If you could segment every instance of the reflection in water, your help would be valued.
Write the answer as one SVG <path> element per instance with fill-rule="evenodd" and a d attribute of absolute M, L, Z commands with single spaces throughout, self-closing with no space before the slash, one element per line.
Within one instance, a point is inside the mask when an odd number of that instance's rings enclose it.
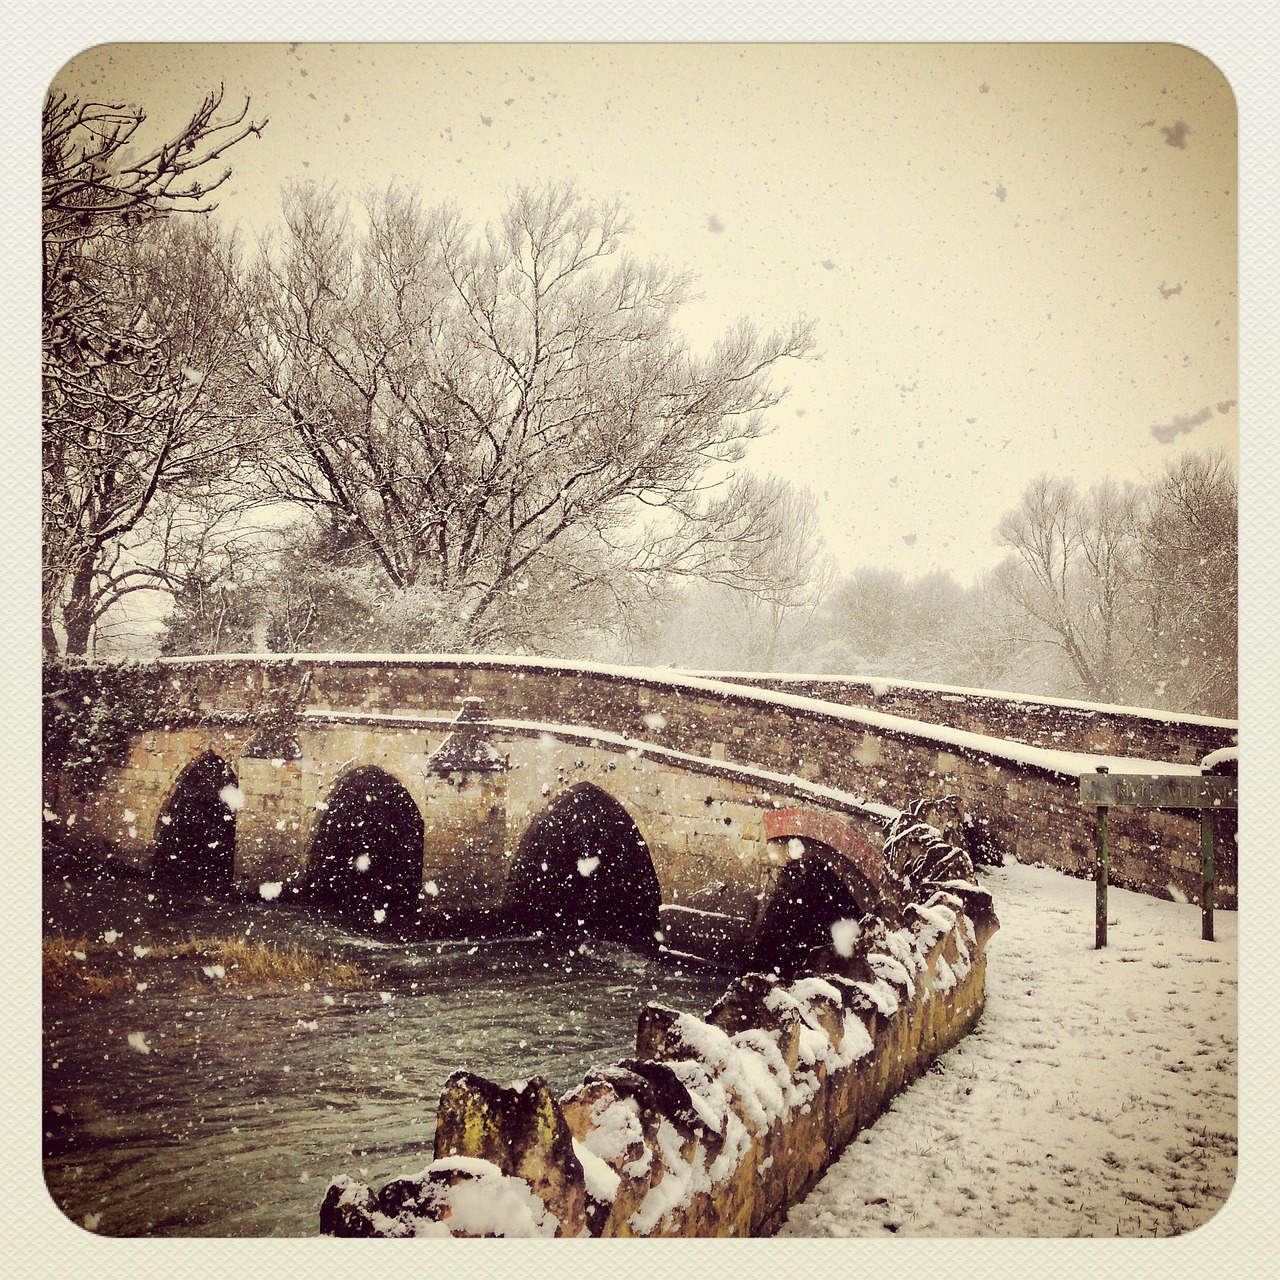
<path fill-rule="evenodd" d="M 73 1220 L 108 1235 L 315 1235 L 320 1201 L 329 1178 L 342 1171 L 374 1183 L 419 1169 L 431 1159 L 436 1102 L 447 1075 L 463 1067 L 506 1084 L 541 1073 L 557 1091 L 574 1086 L 588 1067 L 632 1052 L 638 1011 L 649 999 L 700 1013 L 722 990 L 726 975 L 680 967 L 616 944 L 518 940 L 404 944 L 346 931 L 307 907 L 247 900 L 161 901 L 153 884 L 121 877 L 46 881 L 46 930 L 93 940 L 114 929 L 120 948 L 194 936 L 239 935 L 354 958 L 377 973 L 376 990 L 329 994 L 316 989 L 267 994 L 208 986 L 186 991 L 145 991 L 107 1001 L 45 1010 L 45 1175 L 54 1200 Z"/>

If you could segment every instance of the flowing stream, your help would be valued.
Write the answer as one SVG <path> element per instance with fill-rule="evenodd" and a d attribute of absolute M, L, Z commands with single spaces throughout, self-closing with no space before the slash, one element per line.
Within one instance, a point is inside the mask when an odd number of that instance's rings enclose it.
<path fill-rule="evenodd" d="M 399 942 L 360 933 L 302 906 L 245 899 L 161 900 L 146 881 L 103 873 L 48 877 L 45 888 L 45 932 L 96 942 L 109 932 L 120 951 L 188 938 L 242 936 L 353 960 L 376 977 L 373 990 L 327 992 L 299 986 L 284 993 L 229 987 L 214 977 L 196 989 L 145 989 L 107 999 L 46 1008 L 44 1036 L 44 1178 L 55 1202 L 75 1223 L 112 1236 L 289 1236 L 317 1234 L 319 1205 L 329 1179 L 341 1171 L 373 1184 L 420 1169 L 431 1160 L 438 1094 L 450 1073 L 463 1067 L 506 1085 L 541 1074 L 558 1093 L 578 1083 L 586 1069 L 632 1053 L 638 1012 L 648 1000 L 703 1013 L 725 987 L 726 975 L 612 944 L 538 940 Z"/>

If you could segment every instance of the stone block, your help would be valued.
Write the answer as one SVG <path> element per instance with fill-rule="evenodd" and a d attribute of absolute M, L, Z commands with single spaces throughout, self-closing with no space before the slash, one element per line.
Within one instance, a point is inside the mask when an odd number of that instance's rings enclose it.
<path fill-rule="evenodd" d="M 578 1235 L 586 1223 L 586 1195 L 582 1168 L 572 1147 L 572 1134 L 559 1107 L 544 1080 L 536 1076 L 520 1089 L 507 1089 L 467 1072 L 455 1072 L 446 1083 L 437 1118 L 435 1141 L 435 1160 L 457 1157 L 485 1160 L 497 1166 L 503 1174 L 523 1179 L 562 1224 L 557 1234 Z"/>

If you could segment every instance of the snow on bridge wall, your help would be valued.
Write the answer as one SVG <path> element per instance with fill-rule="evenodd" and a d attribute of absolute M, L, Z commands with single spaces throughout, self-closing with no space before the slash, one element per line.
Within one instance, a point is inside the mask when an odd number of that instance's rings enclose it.
<path fill-rule="evenodd" d="M 377 1192 L 343 1175 L 331 1181 L 319 1213 L 322 1233 L 341 1236 L 770 1236 L 857 1132 L 871 1123 L 892 1098 L 971 1028 L 984 1007 L 986 944 L 998 926 L 988 895 L 971 885 L 954 885 L 907 909 L 904 928 L 863 936 L 837 971 L 811 974 L 787 983 L 756 973 L 735 979 L 704 1020 L 650 1004 L 640 1015 L 635 1058 L 588 1072 L 581 1086 L 556 1100 L 540 1078 L 509 1089 L 462 1071 L 449 1078 L 441 1100 L 432 1162 L 424 1169 L 388 1182 Z"/>
<path fill-rule="evenodd" d="M 1144 758 L 1194 764 L 1216 749 L 1236 743 L 1237 722 L 1212 717 L 949 686 L 875 678 L 852 679 L 836 676 L 690 673 L 712 679 L 881 711 L 892 715 L 939 724 L 1048 749 Z"/>
<path fill-rule="evenodd" d="M 1154 735 L 1147 712 L 1133 717 L 1132 736 L 1116 709 L 1106 710 L 1109 746 L 1140 742 L 1151 757 L 1088 754 L 983 735 L 963 727 L 669 673 L 541 660 L 380 655 L 166 660 L 153 668 L 165 691 L 167 728 L 134 736 L 126 761 L 78 811 L 82 838 L 110 843 L 123 859 L 144 867 L 159 815 L 183 765 L 209 749 L 232 764 L 245 797 L 237 832 L 237 884 L 290 880 L 303 873 L 317 811 L 344 770 L 375 764 L 402 782 L 428 819 L 423 879 L 434 883 L 445 902 L 466 900 L 473 910 L 493 909 L 527 822 L 564 790 L 587 780 L 600 786 L 628 809 L 650 847 L 673 931 L 722 915 L 727 952 L 740 950 L 777 873 L 763 828 L 763 811 L 796 806 L 833 812 L 878 847 L 876 811 L 954 794 L 974 830 L 998 853 L 1087 875 L 1093 861 L 1093 813 L 1078 804 L 1078 776 L 1104 763 L 1114 772 L 1197 771 L 1187 760 L 1235 738 L 1230 723 L 1162 718 Z M 1194 814 L 1117 809 L 1111 818 L 1111 881 L 1126 888 L 1199 899 L 1198 822 Z M 467 698 L 482 698 L 497 749 L 511 758 L 511 770 L 438 777 L 426 765 Z M 1218 906 L 1235 906 L 1234 819 L 1220 814 Z M 1073 705 L 1047 740 L 1072 746 L 1097 744 L 1095 720 Z M 1026 701 L 1042 742 L 1054 703 Z M 929 706 L 947 714 L 959 704 L 944 698 Z M 1000 712 L 1007 719 L 1022 700 L 1012 700 Z"/>

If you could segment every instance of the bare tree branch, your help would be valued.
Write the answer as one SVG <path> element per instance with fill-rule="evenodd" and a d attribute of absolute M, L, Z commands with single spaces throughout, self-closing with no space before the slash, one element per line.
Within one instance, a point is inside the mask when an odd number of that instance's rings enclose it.
<path fill-rule="evenodd" d="M 752 588 L 765 580 L 756 567 L 768 516 L 726 472 L 767 426 L 765 415 L 781 396 L 769 380 L 779 362 L 808 354 L 813 336 L 804 323 L 764 338 L 740 324 L 703 357 L 694 354 L 673 327 L 691 281 L 660 263 L 641 264 L 621 251 L 628 226 L 619 206 L 590 204 L 568 186 L 517 191 L 501 221 L 476 236 L 449 207 L 425 211 L 413 194 L 397 187 L 367 199 L 360 231 L 333 192 L 302 185 L 287 194 L 284 236 L 256 264 L 250 321 L 255 376 L 274 405 L 284 433 L 266 472 L 277 499 L 351 522 L 388 590 L 448 604 L 466 644 L 546 644 L 543 628 L 557 609 L 533 596 L 561 593 L 556 633 L 590 619 L 655 575 L 701 573 Z M 662 508 L 660 521 L 642 519 L 645 504 Z"/>

